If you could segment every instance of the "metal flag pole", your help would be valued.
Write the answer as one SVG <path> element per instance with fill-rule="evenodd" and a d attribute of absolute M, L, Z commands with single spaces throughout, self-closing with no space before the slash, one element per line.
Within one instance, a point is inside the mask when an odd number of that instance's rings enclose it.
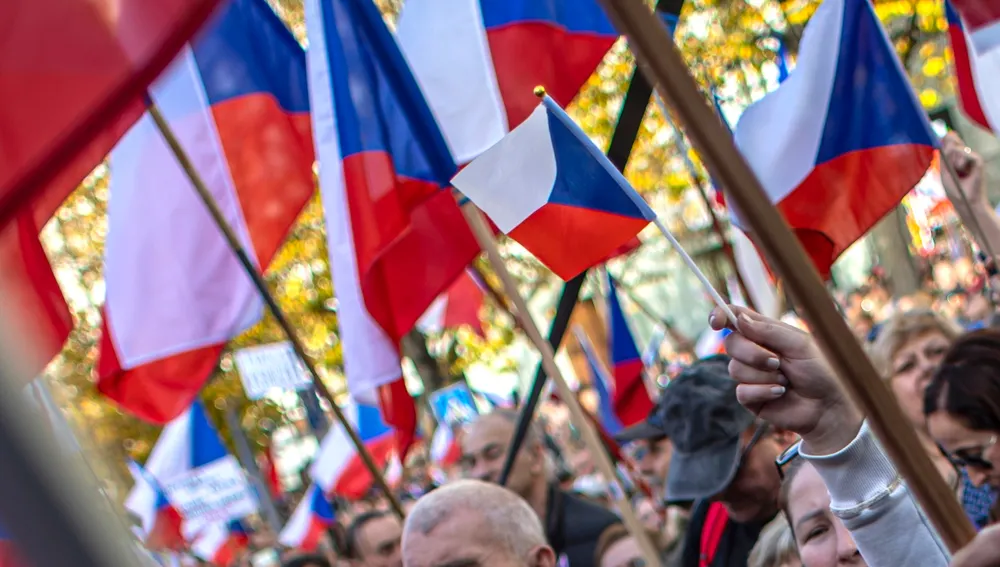
<path fill-rule="evenodd" d="M 288 338 L 296 354 L 310 374 L 314 387 L 329 403 L 336 419 L 346 432 L 377 486 L 385 495 L 393 510 L 401 518 L 405 517 L 405 513 L 399 501 L 388 485 L 381 471 L 352 425 L 336 402 L 333 396 L 319 375 L 314 363 L 307 355 L 301 341 L 287 317 L 281 309 L 266 283 L 232 229 L 174 133 L 155 103 L 148 105 L 148 112 L 201 199 L 232 250 L 263 299 L 276 321 Z"/>
<path fill-rule="evenodd" d="M 641 67 L 671 105 L 686 128 L 693 144 L 724 186 L 753 231 L 754 239 L 765 252 L 803 313 L 823 353 L 844 387 L 864 414 L 916 498 L 950 550 L 956 551 L 975 537 L 975 530 L 922 447 L 913 428 L 909 427 L 898 404 L 859 343 L 838 312 L 815 268 L 798 240 L 766 195 L 757 177 L 735 147 L 732 138 L 701 93 L 672 40 L 642 0 L 600 0 L 617 28 L 625 33 Z"/>

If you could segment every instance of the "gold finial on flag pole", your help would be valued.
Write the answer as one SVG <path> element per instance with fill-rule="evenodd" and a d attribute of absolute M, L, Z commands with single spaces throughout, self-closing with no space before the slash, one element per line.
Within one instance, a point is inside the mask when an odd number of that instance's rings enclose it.
<path fill-rule="evenodd" d="M 541 98 L 545 97 L 547 93 L 546 94 L 546 90 L 543 85 L 539 85 L 535 87 L 534 86 L 533 92 L 536 97 Z"/>

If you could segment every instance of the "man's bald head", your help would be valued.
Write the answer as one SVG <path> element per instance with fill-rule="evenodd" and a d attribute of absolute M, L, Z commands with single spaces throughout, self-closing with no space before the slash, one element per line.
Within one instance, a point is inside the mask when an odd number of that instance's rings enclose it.
<path fill-rule="evenodd" d="M 461 463 L 464 477 L 497 483 L 516 425 L 517 413 L 510 410 L 497 410 L 480 417 L 467 425 L 460 441 L 462 452 Z M 527 496 L 535 484 L 547 482 L 549 469 L 544 448 L 542 430 L 536 422 L 531 422 L 523 444 L 519 452 L 506 486 L 523 497 Z"/>
<path fill-rule="evenodd" d="M 403 561 L 405 567 L 473 567 L 512 566 L 551 567 L 554 563 L 554 552 L 547 546 L 545 535 L 537 515 L 525 501 L 512 492 L 497 485 L 475 480 L 461 480 L 444 486 L 420 498 L 406 519 L 403 532 Z"/>

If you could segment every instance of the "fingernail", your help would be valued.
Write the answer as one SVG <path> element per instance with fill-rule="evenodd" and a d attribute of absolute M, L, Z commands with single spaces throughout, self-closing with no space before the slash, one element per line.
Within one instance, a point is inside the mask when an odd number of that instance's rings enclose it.
<path fill-rule="evenodd" d="M 739 319 L 741 323 L 741 325 L 745 324 L 746 325 L 750 325 L 751 327 L 754 325 L 754 321 L 746 314 L 744 313 L 739 316 Z"/>
<path fill-rule="evenodd" d="M 716 316 L 714 312 L 714 310 L 711 314 L 710 312 L 709 320 L 710 326 L 714 327 L 715 326 L 715 322 Z"/>
<path fill-rule="evenodd" d="M 771 393 L 775 396 L 777 397 L 782 395 L 786 392 L 786 388 L 783 386 L 775 386 L 771 388 Z"/>
<path fill-rule="evenodd" d="M 769 370 L 775 371 L 780 368 L 780 359 L 771 357 L 767 359 L 765 365 Z"/>

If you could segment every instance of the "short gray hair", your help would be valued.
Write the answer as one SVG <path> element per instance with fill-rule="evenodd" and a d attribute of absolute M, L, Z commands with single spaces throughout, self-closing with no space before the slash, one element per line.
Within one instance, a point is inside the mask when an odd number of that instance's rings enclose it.
<path fill-rule="evenodd" d="M 417 532 L 426 536 L 456 511 L 463 510 L 478 513 L 491 528 L 485 536 L 493 538 L 503 552 L 509 553 L 511 557 L 525 558 L 534 547 L 547 544 L 541 522 L 533 509 L 521 497 L 501 486 L 476 480 L 458 480 L 435 490 L 420 498 L 406 519 L 403 531 L 403 544 L 405 548 L 408 533 Z"/>

